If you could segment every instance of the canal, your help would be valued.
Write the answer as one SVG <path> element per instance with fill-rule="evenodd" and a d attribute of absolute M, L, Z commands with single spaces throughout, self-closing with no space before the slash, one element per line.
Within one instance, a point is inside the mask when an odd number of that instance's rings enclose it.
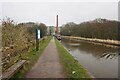
<path fill-rule="evenodd" d="M 62 38 L 61 42 L 65 48 L 66 47 L 68 49 L 72 56 L 74 56 L 74 58 L 78 60 L 80 64 L 84 66 L 84 68 L 86 68 L 91 74 L 92 75 L 97 78 L 118 78 L 118 53 L 120 49 L 116 48 L 113 46 L 103 45 L 90 43 L 83 41 L 77 41 L 75 40 Z"/>

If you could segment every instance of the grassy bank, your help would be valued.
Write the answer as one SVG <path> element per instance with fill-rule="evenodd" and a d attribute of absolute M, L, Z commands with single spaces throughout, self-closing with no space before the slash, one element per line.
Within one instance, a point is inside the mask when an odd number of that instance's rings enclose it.
<path fill-rule="evenodd" d="M 104 44 L 118 47 L 120 46 L 120 41 L 107 39 L 108 40 L 102 39 L 90 38 L 77 37 L 71 36 L 62 36 L 63 38 L 67 38 L 77 40 L 81 40 L 90 42 Z"/>
<path fill-rule="evenodd" d="M 27 61 L 27 62 L 24 67 L 24 70 L 23 68 L 12 77 L 12 80 L 15 80 L 16 77 L 16 79 L 17 80 L 17 78 L 24 78 L 27 72 L 31 70 L 31 69 L 37 61 L 44 50 L 50 41 L 52 37 L 50 36 L 45 39 L 41 41 L 40 42 L 40 46 L 39 44 L 40 48 L 39 46 L 39 51 L 35 51 L 37 50 L 34 48 L 29 51 L 30 52 L 24 55 L 22 55 L 22 59 L 28 60 Z"/>
<path fill-rule="evenodd" d="M 64 70 L 67 77 L 68 78 L 90 78 L 92 77 L 88 74 L 87 70 L 84 69 L 82 65 L 80 65 L 78 61 L 74 59 L 71 55 L 62 45 L 59 41 L 55 39 L 55 42 L 60 56 L 61 62 L 62 65 L 63 63 Z"/>

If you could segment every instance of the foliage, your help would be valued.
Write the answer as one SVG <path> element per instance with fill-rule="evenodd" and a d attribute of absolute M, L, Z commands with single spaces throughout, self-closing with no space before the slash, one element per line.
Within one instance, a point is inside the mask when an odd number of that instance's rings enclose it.
<path fill-rule="evenodd" d="M 47 28 L 45 24 L 41 23 L 39 24 L 31 22 L 25 23 L 20 23 L 15 25 L 13 21 L 14 20 L 9 19 L 11 18 L 7 18 L 3 20 L 2 23 L 2 50 L 3 54 L 2 55 L 2 59 L 6 62 L 4 63 L 8 62 L 7 63 L 5 66 L 7 65 L 8 68 L 10 66 L 16 62 L 16 60 L 15 60 L 16 58 L 14 60 L 14 57 L 18 57 L 21 55 L 23 55 L 23 54 L 28 52 L 31 48 L 35 48 L 36 46 L 36 30 L 38 27 L 41 31 L 41 38 L 45 36 L 46 36 L 46 34 Z M 11 58 L 9 62 L 4 58 L 8 58 L 8 55 L 10 55 L 10 59 Z M 9 65 L 8 65 L 9 63 L 11 64 Z M 2 67 L 5 68 L 4 66 Z"/>
<path fill-rule="evenodd" d="M 65 24 L 62 28 L 61 33 L 62 35 L 67 36 L 75 36 L 89 38 L 95 38 L 102 39 L 106 39 L 120 40 L 120 39 L 119 39 L 120 35 L 117 34 L 119 34 L 118 29 L 119 31 L 120 25 L 119 27 L 120 22 L 111 20 L 104 19 L 100 19 L 101 18 L 97 19 L 94 19 L 96 20 L 84 22 L 80 24 L 70 23 Z"/>
<path fill-rule="evenodd" d="M 36 29 L 40 29 L 41 37 L 42 38 L 44 36 L 46 36 L 47 30 L 47 26 L 44 24 L 43 23 L 37 24 L 34 23 L 32 27 L 28 27 L 28 32 L 31 34 L 35 33 Z"/>

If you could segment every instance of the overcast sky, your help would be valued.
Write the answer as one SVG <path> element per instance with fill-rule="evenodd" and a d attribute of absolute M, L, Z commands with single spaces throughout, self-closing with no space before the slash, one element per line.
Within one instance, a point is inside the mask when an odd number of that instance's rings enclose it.
<path fill-rule="evenodd" d="M 14 20 L 14 21 L 19 23 L 20 22 L 30 22 L 28 21 L 37 22 L 41 22 L 46 24 L 47 25 L 51 25 L 55 26 L 56 15 L 58 14 L 59 16 L 59 25 L 66 24 L 64 23 L 71 22 L 80 23 L 84 21 L 95 20 L 93 19 L 100 18 L 104 18 L 114 20 L 118 20 L 118 3 L 116 2 L 4 2 L 4 3 L 0 3 L 0 7 L 1 5 L 2 4 L 2 10 L 2 17 L 8 16 L 9 17 Z"/>

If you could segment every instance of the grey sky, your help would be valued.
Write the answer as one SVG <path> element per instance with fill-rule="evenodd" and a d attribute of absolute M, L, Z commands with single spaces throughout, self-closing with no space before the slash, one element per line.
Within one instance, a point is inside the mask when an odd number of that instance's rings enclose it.
<path fill-rule="evenodd" d="M 104 18 L 113 20 L 117 20 L 118 18 L 118 3 L 116 2 L 5 2 L 3 3 L 2 4 L 2 13 L 3 17 L 7 16 L 14 20 L 14 21 L 19 22 L 30 22 L 28 21 L 37 22 L 42 22 L 46 24 L 47 25 L 56 25 L 55 22 L 56 19 L 55 18 L 57 13 L 59 16 L 59 25 L 66 24 L 64 23 L 71 22 L 79 23 L 81 22 L 91 20 L 98 18 Z"/>

